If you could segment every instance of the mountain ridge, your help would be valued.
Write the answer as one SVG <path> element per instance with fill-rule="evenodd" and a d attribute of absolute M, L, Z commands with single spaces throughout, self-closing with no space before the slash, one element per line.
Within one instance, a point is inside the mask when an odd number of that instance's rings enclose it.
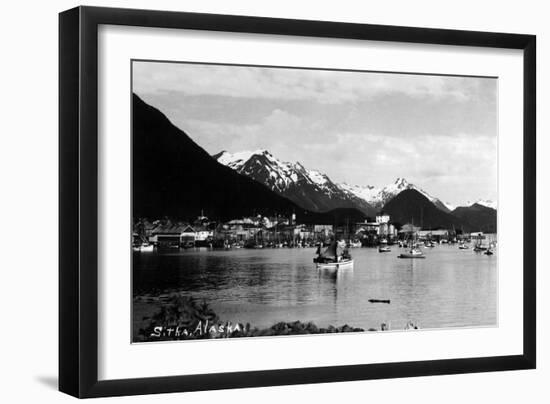
<path fill-rule="evenodd" d="M 386 203 L 382 209 L 385 213 L 390 215 L 394 223 L 404 224 L 411 223 L 424 229 L 435 229 L 444 228 L 449 229 L 453 228 L 457 229 L 464 228 L 468 231 L 471 227 L 469 223 L 451 214 L 438 209 L 428 198 L 416 189 L 405 189 Z"/>
<path fill-rule="evenodd" d="M 377 212 L 370 204 L 353 194 L 349 193 L 342 189 L 327 176 L 319 171 L 307 169 L 299 162 L 290 163 L 282 161 L 276 158 L 267 150 L 261 149 L 260 150 L 231 153 L 224 151 L 218 153 L 213 156 L 219 163 L 231 168 L 241 174 L 251 178 L 290 200 L 305 209 L 316 212 L 322 212 L 340 208 L 356 208 L 368 216 L 374 216 Z"/>
<path fill-rule="evenodd" d="M 470 225 L 472 231 L 480 231 L 488 233 L 496 233 L 497 229 L 497 211 L 491 207 L 485 206 L 479 203 L 475 203 L 470 206 L 462 207 L 458 207 L 451 212 L 452 215 L 462 220 Z"/>
<path fill-rule="evenodd" d="M 149 217 L 156 218 L 168 216 L 188 219 L 196 217 L 202 210 L 208 216 L 224 220 L 260 213 L 267 215 L 295 213 L 299 216 L 304 216 L 304 210 L 289 200 L 273 192 L 261 184 L 237 173 L 230 168 L 220 164 L 198 145 L 183 131 L 172 124 L 162 112 L 146 103 L 134 93 L 132 114 L 133 126 L 132 137 L 133 141 L 132 154 L 132 209 L 134 217 Z"/>
<path fill-rule="evenodd" d="M 442 201 L 401 177 L 381 189 L 370 185 L 365 186 L 351 185 L 344 183 L 335 183 L 325 174 L 317 170 L 306 169 L 300 162 L 291 163 L 282 161 L 274 157 L 268 150 L 258 148 L 258 150 L 230 153 L 224 150 L 213 155 L 214 159 L 242 174 L 246 175 L 267 186 L 305 208 L 315 211 L 321 211 L 341 207 L 355 206 L 369 216 L 373 216 L 391 199 L 405 189 L 415 189 L 424 195 L 439 209 L 447 213 L 451 211 Z M 299 189 L 304 186 L 310 189 Z M 331 200 L 327 203 L 326 197 Z"/>
<path fill-rule="evenodd" d="M 369 202 L 373 207 L 381 208 L 390 200 L 404 190 L 409 189 L 415 189 L 426 197 L 439 209 L 447 213 L 451 211 L 441 200 L 429 194 L 419 187 L 409 182 L 405 178 L 399 177 L 393 182 L 381 188 L 370 185 L 365 186 L 351 185 L 345 183 L 339 184 L 344 188 Z"/>
<path fill-rule="evenodd" d="M 134 217 L 155 218 L 168 217 L 192 219 L 202 211 L 215 220 L 224 220 L 253 215 L 296 215 L 298 222 L 314 224 L 330 224 L 363 221 L 372 215 L 367 214 L 354 199 L 321 172 L 307 169 L 300 163 L 282 163 L 274 158 L 268 151 L 258 151 L 264 160 L 254 160 L 247 166 L 251 156 L 244 153 L 239 164 L 244 174 L 237 172 L 230 162 L 218 163 L 224 152 L 212 156 L 193 141 L 185 132 L 173 125 L 161 111 L 147 104 L 133 94 L 132 207 Z M 405 188 L 395 195 L 381 208 L 392 216 L 392 222 L 408 221 L 410 217 L 426 226 L 463 226 L 474 231 L 496 228 L 496 210 L 476 203 L 466 208 L 457 208 L 450 214 L 436 207 L 424 193 L 413 188 L 403 179 L 397 179 L 392 189 L 386 189 L 385 196 L 390 196 L 393 191 Z M 327 205 L 323 211 L 305 209 L 298 204 L 251 177 L 247 169 L 261 174 L 264 167 L 277 168 L 277 172 L 271 171 L 267 172 L 273 187 L 278 186 L 282 190 L 291 183 L 307 184 L 313 189 L 321 190 L 328 201 L 337 201 L 334 205 Z M 318 203 L 317 195 L 304 192 L 301 197 L 305 200 L 310 197 L 313 203 Z M 375 209 L 367 204 L 368 209 Z"/>

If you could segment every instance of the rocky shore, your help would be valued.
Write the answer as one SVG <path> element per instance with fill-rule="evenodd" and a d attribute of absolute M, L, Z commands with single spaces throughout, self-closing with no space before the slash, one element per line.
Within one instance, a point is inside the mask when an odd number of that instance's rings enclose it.
<path fill-rule="evenodd" d="M 267 328 L 258 328 L 248 323 L 244 324 L 227 322 L 220 318 L 205 301 L 200 301 L 191 297 L 174 294 L 172 295 L 138 297 L 134 298 L 133 311 L 133 342 L 169 341 L 176 340 L 226 338 L 293 335 L 359 332 L 366 330 L 348 325 L 337 326 L 319 327 L 312 322 L 295 321 L 291 322 L 279 322 Z M 375 328 L 367 331 L 377 331 Z"/>

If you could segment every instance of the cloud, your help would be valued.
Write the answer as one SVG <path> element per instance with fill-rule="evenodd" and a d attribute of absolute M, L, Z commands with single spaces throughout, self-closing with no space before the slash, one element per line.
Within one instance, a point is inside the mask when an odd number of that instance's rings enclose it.
<path fill-rule="evenodd" d="M 297 134 L 303 133 L 304 124 L 301 118 L 281 109 L 274 109 L 255 124 L 246 124 L 216 123 L 204 120 L 188 120 L 181 126 L 193 139 L 197 143 L 211 154 L 217 153 L 222 150 L 235 151 L 262 149 L 267 149 L 276 155 L 289 156 L 287 149 L 289 141 L 296 145 L 291 139 L 296 139 Z"/>
<path fill-rule="evenodd" d="M 465 101 L 478 95 L 477 85 L 466 85 L 463 77 L 453 77 L 381 73 L 336 71 L 278 68 L 262 68 L 241 66 L 202 65 L 196 64 L 149 62 L 133 62 L 133 83 L 134 91 L 143 94 L 150 94 L 166 92 L 181 92 L 187 95 L 211 95 L 241 98 L 252 98 L 286 100 L 306 100 L 329 104 L 336 104 L 348 102 L 354 102 L 382 94 L 402 94 L 417 98 L 429 97 L 436 98 L 450 98 L 460 101 Z"/>
<path fill-rule="evenodd" d="M 467 200 L 496 199 L 497 81 L 492 79 L 391 74 L 383 74 L 182 64 L 134 62 L 134 91 L 147 102 L 163 111 L 174 124 L 187 132 L 192 139 L 211 154 L 224 150 L 235 152 L 244 150 L 267 149 L 280 159 L 293 162 L 298 161 L 308 168 L 320 170 L 337 182 L 381 186 L 394 181 L 396 177 L 404 177 L 444 200 L 457 204 Z"/>

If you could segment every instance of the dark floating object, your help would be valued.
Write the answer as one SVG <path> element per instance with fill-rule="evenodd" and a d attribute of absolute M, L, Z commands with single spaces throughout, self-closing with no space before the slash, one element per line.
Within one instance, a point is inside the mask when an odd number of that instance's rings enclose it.
<path fill-rule="evenodd" d="M 390 300 L 388 299 L 369 299 L 368 301 L 371 303 L 383 303 L 390 304 Z"/>

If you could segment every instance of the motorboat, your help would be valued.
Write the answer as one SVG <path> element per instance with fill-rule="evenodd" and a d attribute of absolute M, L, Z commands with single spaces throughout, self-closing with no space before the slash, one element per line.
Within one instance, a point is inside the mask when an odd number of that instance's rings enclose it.
<path fill-rule="evenodd" d="M 140 252 L 153 252 L 154 250 L 154 245 L 149 243 L 142 243 L 141 245 L 137 245 L 133 246 L 133 251 Z"/>
<path fill-rule="evenodd" d="M 406 258 L 410 259 L 415 258 L 425 258 L 425 256 L 423 252 L 417 248 L 411 248 L 406 252 L 399 255 L 398 254 L 398 258 Z"/>
<path fill-rule="evenodd" d="M 409 232 L 409 236 L 406 245 L 407 251 L 398 255 L 398 258 L 412 259 L 417 258 L 425 258 L 424 254 L 419 247 L 417 235 L 414 229 Z"/>

